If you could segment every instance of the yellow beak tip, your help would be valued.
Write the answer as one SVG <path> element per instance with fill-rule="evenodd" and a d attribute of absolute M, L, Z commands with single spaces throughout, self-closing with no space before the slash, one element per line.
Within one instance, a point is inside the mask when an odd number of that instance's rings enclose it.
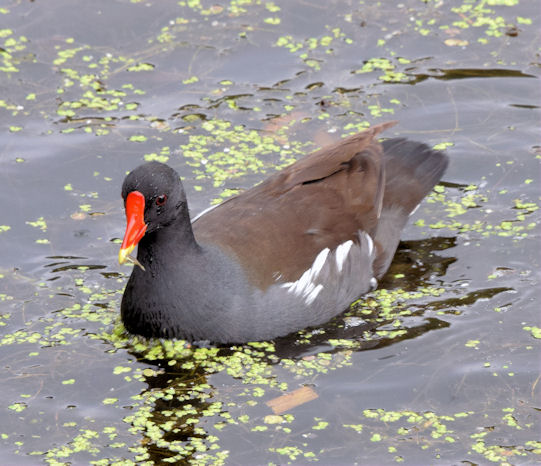
<path fill-rule="evenodd" d="M 120 249 L 119 252 L 118 260 L 121 265 L 125 263 L 127 258 L 131 253 L 133 250 L 135 246 L 128 246 L 130 247 Z"/>

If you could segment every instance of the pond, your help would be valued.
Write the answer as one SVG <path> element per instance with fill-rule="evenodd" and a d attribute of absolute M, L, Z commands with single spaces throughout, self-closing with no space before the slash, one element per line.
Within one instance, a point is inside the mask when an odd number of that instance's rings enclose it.
<path fill-rule="evenodd" d="M 541 332 L 540 301 L 540 46 L 538 2 L 513 0 L 293 1 L 227 0 L 56 1 L 11 1 L 0 6 L 0 202 L 0 361 L 3 373 L 0 430 L 1 464 L 391 464 L 536 464 L 541 460 L 539 374 Z M 119 266 L 116 258 L 126 223 L 119 190 L 126 173 L 147 159 L 167 162 L 181 174 L 193 215 L 251 186 L 310 151 L 388 119 L 400 122 L 382 136 L 404 136 L 446 150 L 451 160 L 444 178 L 418 209 L 405 230 L 393 264 L 378 288 L 328 324 L 273 341 L 234 346 L 189 346 L 180 341 L 147 341 L 127 335 L 119 321 L 119 302 L 132 265 Z"/>

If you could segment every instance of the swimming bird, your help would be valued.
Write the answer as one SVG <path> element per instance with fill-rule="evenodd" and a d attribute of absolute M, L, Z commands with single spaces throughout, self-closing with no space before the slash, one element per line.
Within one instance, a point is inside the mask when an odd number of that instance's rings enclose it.
<path fill-rule="evenodd" d="M 375 288 L 389 267 L 407 219 L 441 178 L 448 164 L 448 158 L 443 152 L 430 149 L 427 145 L 402 138 L 393 138 L 378 142 L 380 132 L 396 123 L 389 122 L 377 125 L 309 154 L 250 189 L 226 200 L 191 221 L 186 196 L 177 171 L 165 164 L 153 161 L 139 166 L 126 176 L 122 188 L 127 220 L 127 227 L 119 254 L 119 262 L 124 263 L 137 244 L 137 258 L 124 292 L 121 304 L 121 319 L 129 332 L 147 337 L 176 338 L 192 341 L 206 340 L 216 343 L 238 343 L 276 338 L 304 328 L 321 325 L 348 308 L 351 302 Z"/>

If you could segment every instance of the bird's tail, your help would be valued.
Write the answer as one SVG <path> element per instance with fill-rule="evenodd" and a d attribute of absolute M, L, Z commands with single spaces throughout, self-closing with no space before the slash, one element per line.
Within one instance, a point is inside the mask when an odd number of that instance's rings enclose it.
<path fill-rule="evenodd" d="M 385 184 L 382 209 L 375 238 L 385 253 L 379 255 L 377 262 L 374 266 L 376 278 L 380 278 L 387 270 L 393 257 L 400 238 L 400 233 L 410 216 L 422 200 L 440 180 L 448 165 L 448 157 L 444 152 L 431 149 L 425 144 L 401 138 L 393 138 L 381 142 L 384 150 Z"/>

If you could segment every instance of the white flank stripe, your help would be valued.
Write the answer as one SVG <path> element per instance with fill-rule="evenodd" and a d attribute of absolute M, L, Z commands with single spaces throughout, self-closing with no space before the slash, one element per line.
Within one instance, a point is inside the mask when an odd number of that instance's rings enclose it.
<path fill-rule="evenodd" d="M 321 291 L 323 289 L 323 285 L 321 284 L 319 284 L 306 296 L 305 301 L 307 305 L 310 305 L 315 299 Z"/>
<path fill-rule="evenodd" d="M 350 251 L 353 244 L 353 241 L 349 240 L 344 243 L 340 244 L 337 248 L 335 253 L 335 257 L 338 270 L 339 274 L 342 271 L 343 265 Z"/>
<path fill-rule="evenodd" d="M 311 279 L 311 271 L 310 269 L 304 272 L 304 273 L 296 283 L 295 287 L 292 291 L 297 295 L 302 295 L 304 292 L 305 288 L 306 288 L 310 285 Z"/>
<path fill-rule="evenodd" d="M 310 278 L 311 270 L 309 269 L 303 273 L 303 274 L 297 281 L 293 282 L 288 282 L 281 285 L 282 288 L 287 288 L 289 292 L 299 296 L 303 295 L 305 293 L 305 289 L 310 286 Z"/>
<path fill-rule="evenodd" d="M 319 275 L 325 264 L 330 252 L 330 248 L 325 248 L 318 254 L 311 267 L 303 273 L 301 277 L 297 281 L 284 283 L 280 285 L 282 288 L 286 288 L 288 292 L 295 294 L 297 296 L 305 298 L 307 304 L 311 304 L 318 295 L 323 287 L 321 284 L 315 285 L 314 281 Z"/>
<path fill-rule="evenodd" d="M 368 255 L 371 256 L 373 252 L 374 246 L 373 241 L 371 237 L 368 233 L 364 232 L 363 232 L 367 240 L 368 244 Z"/>
<path fill-rule="evenodd" d="M 315 286 L 313 282 L 310 282 L 302 292 L 303 297 L 305 297 L 305 298 L 312 292 L 315 287 Z"/>
<path fill-rule="evenodd" d="M 330 251 L 330 249 L 328 248 L 324 248 L 318 255 L 314 261 L 314 262 L 310 270 L 312 271 L 312 279 L 316 278 L 320 272 L 323 267 L 324 264 Z"/>

